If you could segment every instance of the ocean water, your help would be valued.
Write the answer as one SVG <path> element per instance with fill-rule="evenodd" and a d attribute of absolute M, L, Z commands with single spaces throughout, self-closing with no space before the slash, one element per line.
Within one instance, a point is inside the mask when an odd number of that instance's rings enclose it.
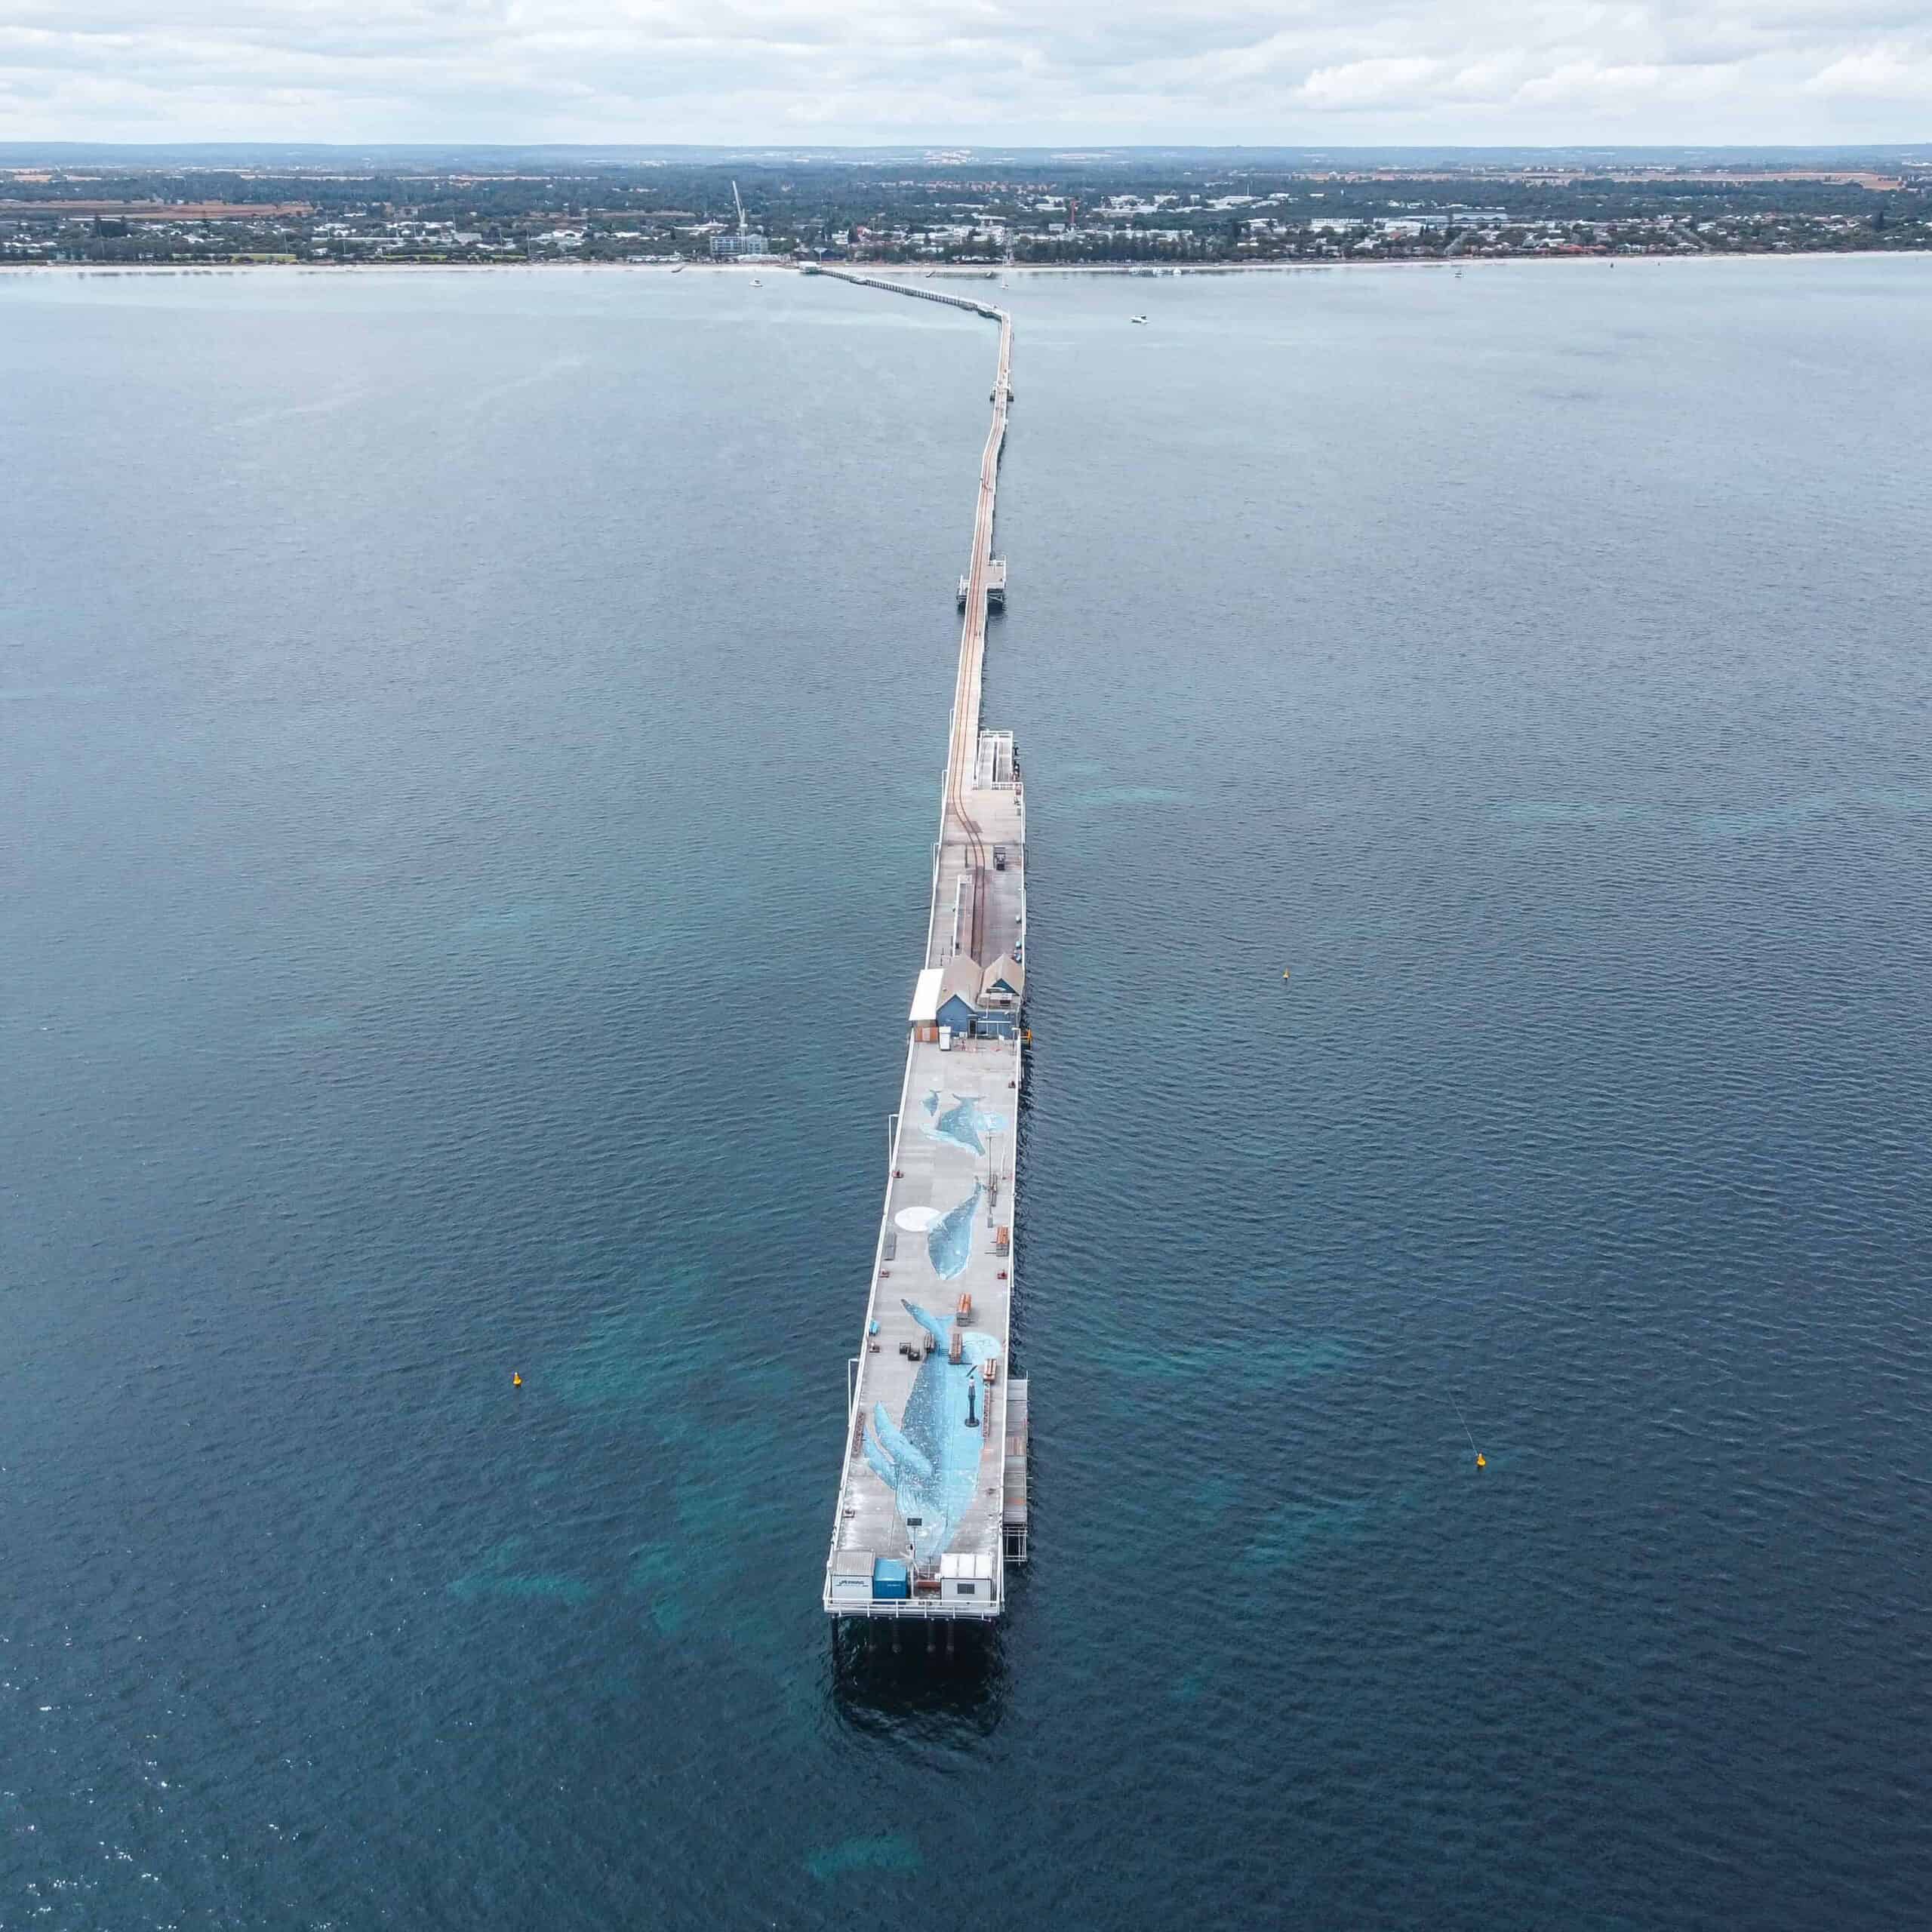
<path fill-rule="evenodd" d="M 1016 408 L 1000 500 L 1012 600 L 992 632 L 987 718 L 1017 729 L 1029 774 L 1032 1081 L 1023 1115 L 1017 1357 L 1033 1388 L 1033 1557 L 995 1642 L 955 1659 L 830 1642 L 818 1592 L 923 906 L 992 331 L 936 306 L 782 277 L 574 274 L 0 277 L 0 1307 L 8 1371 L 0 1417 L 0 1924 L 60 1927 L 838 1926 L 901 1918 L 1069 1926 L 1901 1927 L 1931 1894 L 1931 1169 L 1930 260 L 1558 265 L 1151 281 L 1014 277 Z"/>

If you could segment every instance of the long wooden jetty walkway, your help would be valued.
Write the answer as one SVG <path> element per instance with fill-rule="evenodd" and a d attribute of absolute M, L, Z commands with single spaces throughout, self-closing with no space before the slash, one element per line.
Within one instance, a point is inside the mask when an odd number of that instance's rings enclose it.
<path fill-rule="evenodd" d="M 999 341 L 990 425 L 982 455 L 958 655 L 924 961 L 913 988 L 905 1075 L 890 1135 L 891 1163 L 860 1351 L 849 1364 L 843 1461 L 823 1589 L 824 1608 L 835 1617 L 992 1620 L 1005 1607 L 1008 1566 L 1026 1557 L 1028 1386 L 1010 1374 L 1017 1116 L 1025 1069 L 1026 875 L 1024 792 L 1011 733 L 982 730 L 981 702 L 989 592 L 1004 596 L 1005 568 L 992 556 L 998 481 L 1011 400 L 1011 319 L 1002 309 L 951 293 L 814 266 L 807 273 L 963 309 L 998 323 Z"/>

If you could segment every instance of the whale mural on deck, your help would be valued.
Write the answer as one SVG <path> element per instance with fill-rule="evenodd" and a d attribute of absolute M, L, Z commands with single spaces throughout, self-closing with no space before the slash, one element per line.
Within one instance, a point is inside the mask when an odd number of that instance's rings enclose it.
<path fill-rule="evenodd" d="M 901 1304 L 937 1345 L 921 1364 L 900 1425 L 894 1423 L 881 1402 L 875 1404 L 864 1430 L 863 1451 L 869 1466 L 893 1493 L 912 1543 L 915 1561 L 921 1565 L 934 1561 L 945 1551 L 972 1503 L 979 1480 L 988 1391 L 978 1374 L 983 1364 L 1000 1356 L 998 1341 L 984 1331 L 962 1329 L 961 1362 L 949 1361 L 951 1326 L 917 1304 L 903 1300 Z"/>
<path fill-rule="evenodd" d="M 975 1216 L 983 1192 L 983 1186 L 977 1180 L 970 1195 L 928 1226 L 927 1235 L 928 1257 L 937 1275 L 943 1280 L 954 1279 L 964 1272 L 971 1256 Z"/>
<path fill-rule="evenodd" d="M 954 1103 L 943 1112 L 939 1111 L 940 1094 L 935 1090 L 928 1093 L 921 1104 L 929 1119 L 921 1124 L 921 1131 L 930 1139 L 980 1155 L 987 1152 L 987 1136 L 1004 1131 L 1009 1124 L 1007 1115 L 989 1109 L 977 1096 L 954 1094 Z"/>

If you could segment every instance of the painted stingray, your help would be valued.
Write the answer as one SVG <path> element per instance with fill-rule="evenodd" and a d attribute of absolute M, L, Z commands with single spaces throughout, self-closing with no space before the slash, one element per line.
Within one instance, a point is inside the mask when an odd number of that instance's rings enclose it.
<path fill-rule="evenodd" d="M 961 1331 L 962 1360 L 956 1364 L 948 1360 L 950 1326 L 919 1306 L 903 1300 L 901 1304 L 938 1344 L 923 1361 L 906 1405 L 903 1427 L 894 1423 L 882 1403 L 875 1404 L 866 1424 L 863 1447 L 868 1464 L 894 1496 L 919 1564 L 935 1560 L 946 1549 L 973 1501 L 981 1464 L 986 1389 L 976 1377 L 981 1364 L 1000 1355 L 999 1343 L 990 1334 L 970 1328 Z"/>

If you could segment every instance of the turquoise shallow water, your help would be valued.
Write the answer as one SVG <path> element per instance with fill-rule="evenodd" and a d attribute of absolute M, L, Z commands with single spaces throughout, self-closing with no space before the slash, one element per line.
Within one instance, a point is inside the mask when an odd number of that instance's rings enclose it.
<path fill-rule="evenodd" d="M 1909 1924 L 1924 1897 L 1932 1328 L 1926 1315 L 1931 778 L 1924 648 L 1932 263 L 1633 263 L 1152 282 L 1018 278 L 1015 417 L 1001 497 L 1012 604 L 994 629 L 987 706 L 1027 760 L 1034 1076 L 1023 1115 L 1017 1355 L 1034 1390 L 1035 1560 L 989 1657 L 835 1661 L 817 1598 L 927 872 L 992 331 L 929 306 L 811 285 L 635 275 L 0 279 L 0 823 L 5 823 L 0 1273 L 11 1376 L 0 1429 L 10 1586 L 0 1620 L 0 1918 L 68 1927 L 837 1924 L 979 1896 L 1001 1922 L 1509 1927 Z"/>

